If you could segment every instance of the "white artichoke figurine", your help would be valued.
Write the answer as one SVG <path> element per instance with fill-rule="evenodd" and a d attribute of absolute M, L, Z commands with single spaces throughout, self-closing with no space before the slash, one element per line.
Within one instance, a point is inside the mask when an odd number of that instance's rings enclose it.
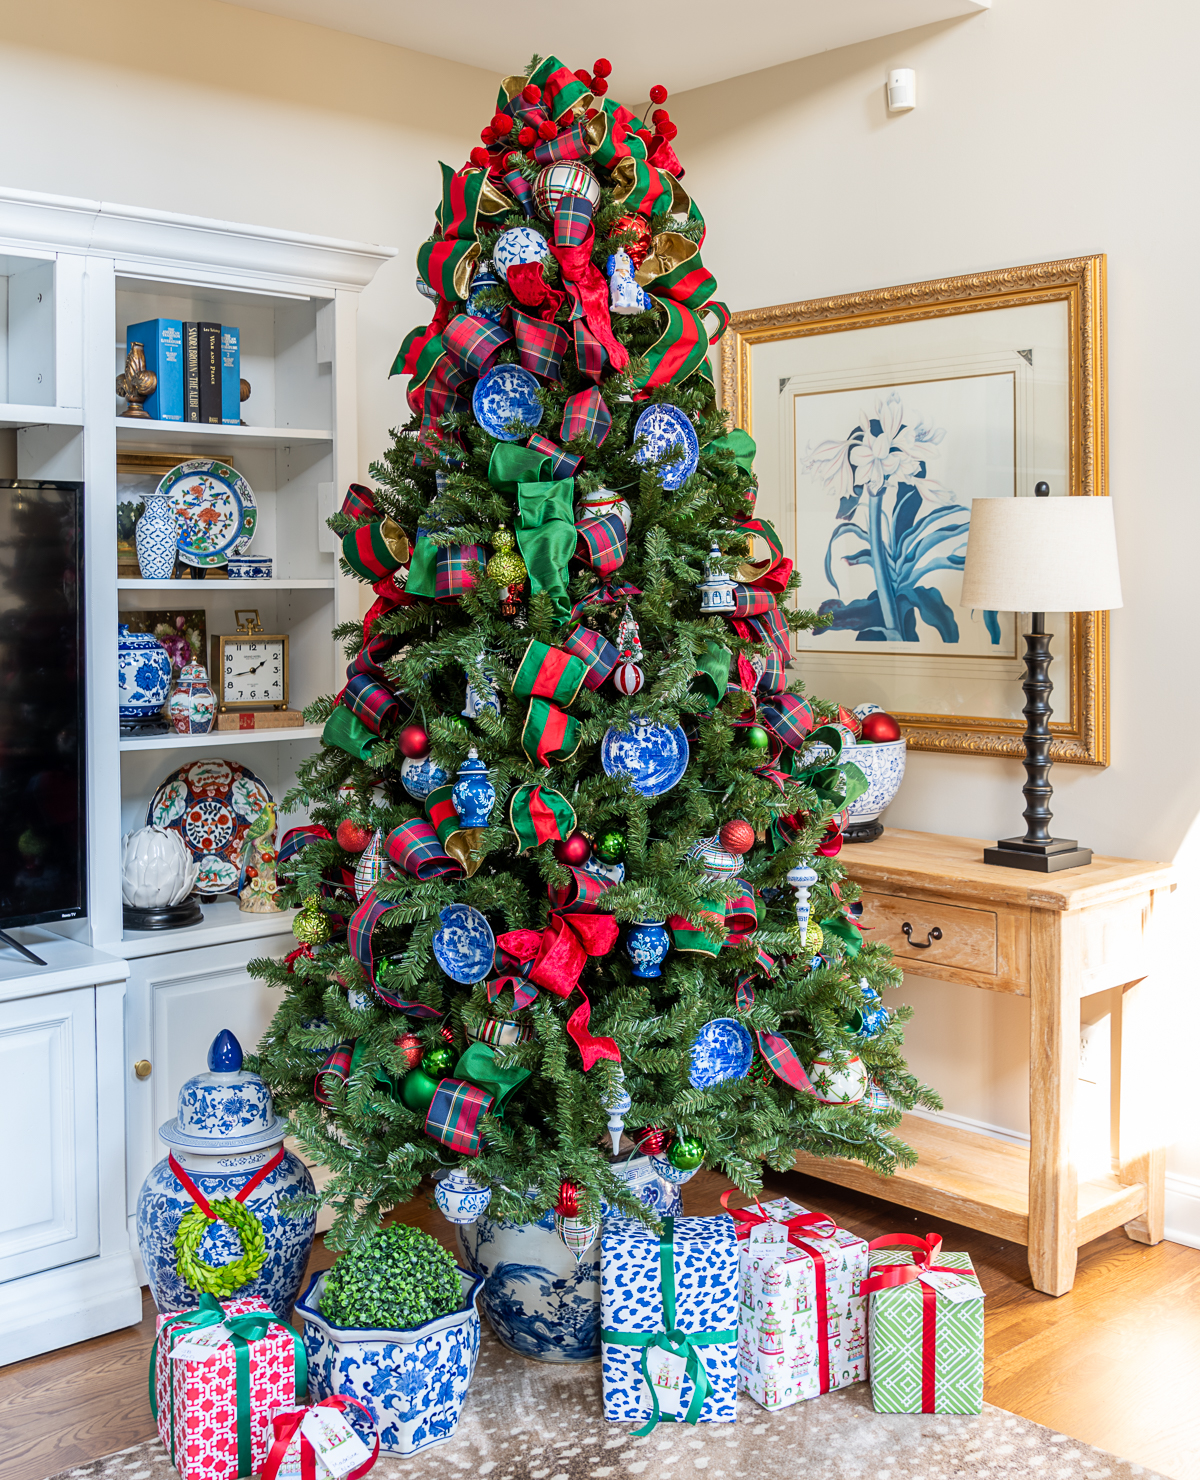
<path fill-rule="evenodd" d="M 133 908 L 150 909 L 165 908 L 182 902 L 193 890 L 199 867 L 177 831 L 160 827 L 147 826 L 124 835 L 122 842 L 122 892 L 125 903 Z"/>

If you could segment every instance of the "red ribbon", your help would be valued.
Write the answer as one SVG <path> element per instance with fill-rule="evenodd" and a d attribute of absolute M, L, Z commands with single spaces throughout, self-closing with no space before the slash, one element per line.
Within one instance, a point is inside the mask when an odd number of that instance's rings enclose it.
<path fill-rule="evenodd" d="M 206 1198 L 174 1156 L 173 1152 L 169 1152 L 168 1160 L 170 1168 L 185 1190 L 208 1219 L 216 1220 L 218 1215 L 214 1213 Z M 258 1186 L 284 1159 L 285 1150 L 282 1144 L 276 1153 L 243 1187 L 235 1196 L 236 1201 L 244 1203 L 246 1199 Z"/>
<path fill-rule="evenodd" d="M 283 960 L 289 974 L 294 973 L 294 964 L 297 959 L 315 959 L 315 952 L 311 944 L 306 943 L 299 946 L 287 954 Z"/>
<path fill-rule="evenodd" d="M 498 949 L 520 966 L 524 982 L 508 977 L 492 984 L 497 992 L 511 980 L 516 1005 L 526 1005 L 534 999 L 525 983 L 542 987 L 565 999 L 577 988 L 584 999 L 566 1022 L 567 1031 L 580 1050 L 586 1073 L 600 1057 L 620 1063 L 620 1052 L 614 1039 L 590 1034 L 590 1001 L 578 981 L 587 959 L 607 954 L 614 947 L 620 930 L 614 917 L 603 914 L 552 915 L 543 931 L 523 929 L 505 932 L 497 937 Z M 518 994 L 526 1000 L 518 1003 Z"/>
<path fill-rule="evenodd" d="M 290 1443 L 303 1421 L 308 1409 L 301 1409 L 276 1415 L 273 1421 L 274 1440 L 263 1467 L 261 1480 L 275 1480 Z M 336 1394 L 319 1401 L 311 1407 L 327 1407 L 343 1413 L 349 1404 L 359 1409 L 366 1417 L 374 1434 L 374 1449 L 369 1459 L 349 1472 L 344 1480 L 360 1480 L 373 1466 L 379 1454 L 379 1435 L 370 1411 L 355 1399 Z M 315 1453 L 311 1442 L 302 1433 L 300 1443 L 301 1480 L 315 1480 Z"/>
<path fill-rule="evenodd" d="M 613 335 L 609 310 L 609 291 L 608 282 L 591 260 L 595 234 L 594 226 L 590 226 L 583 242 L 574 246 L 560 246 L 550 242 L 550 249 L 559 263 L 564 279 L 573 297 L 582 306 L 587 324 L 608 353 L 612 368 L 617 371 L 626 367 L 629 357 L 627 349 Z"/>
<path fill-rule="evenodd" d="M 508 270 L 506 276 L 507 285 L 521 304 L 533 310 L 545 321 L 552 323 L 559 309 L 565 301 L 565 294 L 545 281 L 541 262 L 513 264 Z"/>
<path fill-rule="evenodd" d="M 878 1290 L 897 1287 L 919 1281 L 922 1270 L 948 1272 L 961 1276 L 963 1271 L 951 1266 L 942 1266 L 934 1262 L 940 1252 L 942 1241 L 940 1234 L 930 1233 L 923 1239 L 912 1235 L 900 1234 L 886 1235 L 869 1242 L 868 1249 L 902 1246 L 913 1250 L 913 1263 L 908 1265 L 889 1265 L 872 1272 L 861 1284 L 861 1293 L 865 1297 Z M 936 1340 L 937 1310 L 935 1289 L 922 1281 L 922 1413 L 936 1412 Z"/>

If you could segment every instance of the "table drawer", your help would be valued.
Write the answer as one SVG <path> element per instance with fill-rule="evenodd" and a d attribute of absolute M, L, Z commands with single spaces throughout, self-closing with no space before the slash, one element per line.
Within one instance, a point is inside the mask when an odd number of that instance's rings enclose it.
<path fill-rule="evenodd" d="M 918 970 L 932 965 L 994 976 L 999 970 L 997 912 L 906 897 L 864 891 L 862 923 L 871 929 L 867 939 L 887 944 L 898 958 Z"/>

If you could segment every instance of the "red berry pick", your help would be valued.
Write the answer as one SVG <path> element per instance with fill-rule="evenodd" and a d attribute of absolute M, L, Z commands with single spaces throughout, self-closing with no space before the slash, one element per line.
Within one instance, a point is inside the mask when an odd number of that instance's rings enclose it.
<path fill-rule="evenodd" d="M 531 83 L 526 85 L 521 94 L 524 101 L 530 105 L 534 105 L 540 102 L 542 94 L 539 86 Z"/>
<path fill-rule="evenodd" d="M 592 79 L 591 86 L 592 92 L 597 96 L 602 96 L 607 93 L 609 85 L 606 79 L 601 76 L 597 76 Z"/>
<path fill-rule="evenodd" d="M 650 100 L 657 105 L 665 103 L 668 97 L 668 91 L 663 85 L 655 85 L 650 90 Z"/>
<path fill-rule="evenodd" d="M 574 74 L 576 79 L 586 84 L 590 87 L 591 83 L 591 77 L 586 69 L 577 69 Z"/>
<path fill-rule="evenodd" d="M 670 121 L 670 117 L 668 111 L 662 108 L 656 108 L 651 115 L 651 119 L 655 126 L 659 128 L 662 124 Z"/>
<path fill-rule="evenodd" d="M 606 78 L 611 75 L 612 69 L 612 64 L 608 59 L 601 57 L 594 62 L 592 71 L 595 76 L 601 78 Z"/>
<path fill-rule="evenodd" d="M 491 126 L 498 137 L 504 137 L 509 134 L 513 125 L 513 120 L 504 113 L 496 112 L 491 122 Z"/>
<path fill-rule="evenodd" d="M 489 125 L 481 130 L 480 139 L 485 146 L 489 146 L 495 143 L 497 139 L 496 133 Z"/>
<path fill-rule="evenodd" d="M 557 135 L 558 131 L 558 127 L 556 123 L 547 119 L 541 123 L 538 128 L 539 137 L 543 140 L 548 141 L 554 139 Z"/>
<path fill-rule="evenodd" d="M 488 168 L 490 161 L 490 156 L 487 149 L 479 146 L 471 150 L 469 157 L 472 163 L 482 169 Z"/>
<path fill-rule="evenodd" d="M 518 141 L 523 147 L 527 147 L 533 143 L 538 136 L 532 128 L 526 126 L 520 130 L 518 137 Z"/>

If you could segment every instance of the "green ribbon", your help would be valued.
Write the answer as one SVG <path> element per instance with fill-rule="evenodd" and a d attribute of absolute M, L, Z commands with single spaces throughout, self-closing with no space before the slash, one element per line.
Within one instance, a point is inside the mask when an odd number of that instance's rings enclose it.
<path fill-rule="evenodd" d="M 502 1114 L 504 1102 L 518 1086 L 531 1076 L 531 1070 L 518 1066 L 502 1067 L 497 1064 L 495 1050 L 481 1041 L 473 1041 L 460 1057 L 454 1070 L 454 1077 L 466 1080 L 491 1093 L 494 1098 L 492 1113 Z"/>
<path fill-rule="evenodd" d="M 735 465 L 749 480 L 752 476 L 756 445 L 749 433 L 740 428 L 735 428 L 727 434 L 708 443 L 706 451 L 723 450 L 733 453 Z"/>
<path fill-rule="evenodd" d="M 659 1422 L 679 1422 L 677 1415 L 662 1415 L 656 1390 L 649 1376 L 649 1356 L 655 1348 L 685 1358 L 685 1370 L 693 1385 L 692 1397 L 682 1422 L 695 1425 L 712 1387 L 698 1346 L 737 1341 L 737 1331 L 688 1333 L 676 1328 L 676 1302 L 673 1239 L 675 1218 L 667 1217 L 662 1220 L 663 1231 L 659 1246 L 664 1331 L 636 1333 L 603 1329 L 602 1340 L 617 1344 L 643 1347 L 640 1366 L 652 1398 L 652 1415 L 646 1424 L 633 1432 L 633 1437 L 644 1437 L 653 1431 Z"/>
<path fill-rule="evenodd" d="M 342 749 L 357 759 L 366 761 L 374 747 L 379 743 L 380 737 L 371 730 L 343 704 L 338 704 L 326 722 L 322 734 L 322 743 L 328 746 L 335 746 Z"/>
<path fill-rule="evenodd" d="M 200 1297 L 198 1310 L 171 1318 L 167 1362 L 177 1339 L 208 1327 L 221 1326 L 228 1334 L 235 1353 L 238 1477 L 248 1477 L 253 1473 L 252 1452 L 249 1346 L 253 1342 L 262 1339 L 273 1324 L 288 1333 L 293 1343 L 294 1401 L 299 1405 L 307 1394 L 307 1359 L 302 1341 L 293 1328 L 272 1312 L 249 1312 L 238 1315 L 226 1315 L 216 1297 L 205 1292 Z M 152 1417 L 157 1422 L 158 1411 L 156 1377 L 160 1331 L 152 1346 L 149 1367 L 149 1393 Z M 168 1370 L 167 1386 L 170 1397 L 170 1450 L 172 1463 L 176 1463 L 174 1382 Z"/>
<path fill-rule="evenodd" d="M 704 703 L 702 713 L 709 713 L 724 697 L 727 689 L 731 654 L 727 648 L 713 640 L 708 640 L 705 651 L 696 661 L 696 673 L 689 687 L 689 691 Z"/>
<path fill-rule="evenodd" d="M 847 956 L 854 958 L 860 953 L 862 942 L 861 932 L 842 915 L 819 921 L 819 927 L 824 935 L 834 935 L 843 942 Z"/>
<path fill-rule="evenodd" d="M 550 597 L 558 623 L 565 623 L 570 616 L 567 569 L 579 539 L 573 512 L 574 479 L 549 479 L 553 458 L 515 443 L 498 443 L 489 460 L 488 480 L 498 492 L 516 497 L 518 513 L 515 522 L 516 540 L 528 572 L 531 593 L 545 591 Z"/>

